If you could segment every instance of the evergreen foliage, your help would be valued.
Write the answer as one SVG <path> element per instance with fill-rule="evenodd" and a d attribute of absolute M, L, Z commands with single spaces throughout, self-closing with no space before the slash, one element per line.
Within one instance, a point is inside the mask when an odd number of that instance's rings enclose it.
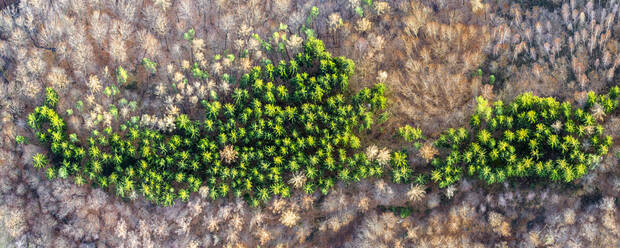
<path fill-rule="evenodd" d="M 117 81 L 119 85 L 122 85 L 126 83 L 127 81 L 128 76 L 127 72 L 123 67 L 119 66 L 117 69 Z"/>
<path fill-rule="evenodd" d="M 414 128 L 408 125 L 399 128 L 398 132 L 400 136 L 402 136 L 405 140 L 409 142 L 413 142 L 416 140 L 418 140 L 423 138 L 421 129 L 418 128 Z"/>
<path fill-rule="evenodd" d="M 446 155 L 441 158 L 435 158 L 432 162 L 431 179 L 438 183 L 440 187 L 445 187 L 458 181 L 464 173 L 471 176 L 476 176 L 490 184 L 502 182 L 510 178 L 522 178 L 533 177 L 550 179 L 554 182 L 571 182 L 585 175 L 587 171 L 598 163 L 601 156 L 606 154 L 612 144 L 612 137 L 603 135 L 604 129 L 589 112 L 596 105 L 602 106 L 606 114 L 611 113 L 618 105 L 618 89 L 616 85 L 605 95 L 588 94 L 587 102 L 583 108 L 576 107 L 567 102 L 561 103 L 550 97 L 544 98 L 535 96 L 530 93 L 520 94 L 512 103 L 504 104 L 501 100 L 492 104 L 479 96 L 475 113 L 471 118 L 470 131 L 464 128 L 450 129 L 443 133 L 435 143 L 436 147 L 444 149 Z"/>
<path fill-rule="evenodd" d="M 206 185 L 211 199 L 234 196 L 244 198 L 254 207 L 276 195 L 289 197 L 293 182 L 309 194 L 319 191 L 326 195 L 337 181 L 359 181 L 370 176 L 382 177 L 386 170 L 394 182 L 424 184 L 430 179 L 443 188 L 459 181 L 463 175 L 476 176 L 490 184 L 502 182 L 510 178 L 547 178 L 555 182 L 570 182 L 583 176 L 609 151 L 612 141 L 598 122 L 601 115 L 610 114 L 618 105 L 619 88 L 614 86 L 607 95 L 589 94 L 584 108 L 577 108 L 566 102 L 560 103 L 553 98 L 543 98 L 524 93 L 508 104 L 498 101 L 492 103 L 481 97 L 476 98 L 477 105 L 469 127 L 446 130 L 434 144 L 444 155 L 432 159 L 430 174 L 414 174 L 405 151 L 385 152 L 381 159 L 358 151 L 362 146 L 359 135 L 381 121 L 386 104 L 384 84 L 378 84 L 354 94 L 347 89 L 354 70 L 354 62 L 344 57 L 334 57 L 326 51 L 321 41 L 309 35 L 300 52 L 287 61 L 281 60 L 275 64 L 267 59 L 236 80 L 226 73 L 221 78 L 230 83 L 240 83 L 229 97 L 218 98 L 213 90 L 209 99 L 201 100 L 205 112 L 204 119 L 194 120 L 184 114 L 176 116 L 174 132 L 163 132 L 139 127 L 137 119 L 122 125 L 118 132 L 109 127 L 102 132 L 94 131 L 90 138 L 82 139 L 67 131 L 64 119 L 57 113 L 58 95 L 52 88 L 47 88 L 44 104 L 28 115 L 27 124 L 34 131 L 39 141 L 49 146 L 51 154 L 36 154 L 33 158 L 33 167 L 43 170 L 49 179 L 72 177 L 77 185 L 85 184 L 112 189 L 121 197 L 133 197 L 139 194 L 160 205 L 172 205 L 176 199 L 188 200 L 191 193 Z M 420 129 L 406 125 L 398 129 L 398 134 L 419 149 L 425 138 Z M 191 69 L 192 77 L 197 80 L 206 80 L 210 75 L 195 62 Z M 117 85 L 127 84 L 128 74 L 120 65 L 117 69 Z M 144 57 L 142 64 L 149 73 L 157 72 L 157 63 Z M 282 53 L 284 49 L 274 50 L 269 43 L 254 35 L 266 52 Z M 117 95 L 120 89 L 113 85 L 105 88 L 105 95 Z M 136 109 L 137 103 L 122 99 L 120 105 Z M 190 42 L 195 36 L 191 29 L 183 37 Z M 115 118 L 118 114 L 117 107 L 111 104 L 109 111 Z M 15 142 L 23 145 L 27 140 L 19 135 Z M 81 111 L 83 103 L 78 102 L 75 108 Z M 312 19 L 318 14 L 318 9 L 313 9 Z M 494 84 L 495 78 L 492 74 L 489 81 Z M 231 54 L 226 57 L 232 61 L 235 56 Z"/>
<path fill-rule="evenodd" d="M 233 195 L 246 198 L 252 206 L 268 200 L 274 195 L 289 196 L 291 190 L 288 182 L 293 172 L 302 173 L 307 179 L 303 188 L 308 193 L 319 191 L 326 195 L 337 180 L 358 181 L 371 175 L 381 177 L 384 164 L 367 159 L 364 153 L 353 153 L 362 146 L 357 133 L 369 129 L 375 121 L 375 115 L 385 108 L 384 85 L 379 84 L 355 94 L 348 91 L 348 81 L 354 70 L 354 61 L 343 57 L 334 57 L 326 51 L 321 40 L 310 37 L 304 44 L 302 51 L 289 61 L 280 61 L 276 66 L 268 62 L 260 67 L 255 67 L 241 78 L 240 87 L 233 91 L 229 101 L 203 100 L 205 120 L 193 120 L 183 113 L 176 118 L 176 131 L 166 133 L 131 125 L 118 132 L 108 128 L 102 133 L 96 132 L 82 145 L 74 134 L 68 134 L 64 120 L 56 111 L 58 96 L 52 88 L 47 89 L 45 105 L 37 107 L 28 118 L 28 123 L 41 142 L 49 146 L 52 153 L 47 156 L 38 153 L 34 158 L 35 167 L 45 170 L 48 178 L 73 176 L 77 184 L 88 183 L 104 188 L 112 188 L 120 197 L 127 197 L 140 193 L 147 199 L 163 205 L 172 205 L 177 198 L 185 200 L 202 185 L 208 186 L 211 199 Z M 391 163 L 399 169 L 395 181 L 404 182 L 410 177 L 411 172 L 404 153 L 394 153 Z M 205 78 L 209 75 L 194 65 L 192 71 L 195 78 Z M 151 72 L 155 72 L 157 64 L 145 58 L 142 63 Z M 118 73 L 119 84 L 126 83 L 126 72 L 119 66 Z M 184 37 L 190 39 L 194 36 L 188 32 Z"/>

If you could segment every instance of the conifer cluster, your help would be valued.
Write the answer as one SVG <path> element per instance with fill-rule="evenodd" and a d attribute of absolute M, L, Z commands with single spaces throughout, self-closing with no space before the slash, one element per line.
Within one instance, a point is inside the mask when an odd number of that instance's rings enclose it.
<path fill-rule="evenodd" d="M 604 135 L 604 129 L 599 122 L 602 118 L 595 117 L 611 113 L 618 105 L 619 87 L 612 87 L 608 94 L 600 95 L 590 92 L 584 108 L 575 107 L 568 102 L 561 103 L 550 97 L 544 98 L 528 93 L 521 94 L 508 105 L 499 100 L 491 104 L 481 97 L 477 97 L 477 108 L 470 122 L 470 130 L 463 127 L 458 129 L 450 129 L 443 133 L 435 143 L 436 147 L 441 148 L 446 152 L 446 156 L 434 158 L 431 163 L 433 167 L 430 178 L 443 188 L 458 181 L 464 173 L 471 176 L 476 176 L 490 184 L 502 182 L 509 178 L 517 178 L 534 177 L 550 179 L 554 182 L 570 182 L 583 176 L 607 153 L 613 142 L 612 137 Z"/>
<path fill-rule="evenodd" d="M 185 114 L 177 115 L 173 132 L 160 132 L 128 123 L 129 127 L 117 132 L 107 127 L 103 133 L 96 132 L 82 145 L 74 134 L 68 134 L 64 120 L 56 111 L 58 96 L 53 89 L 48 88 L 45 103 L 28 116 L 28 123 L 40 140 L 52 149 L 50 155 L 37 154 L 34 158 L 35 167 L 45 169 L 49 178 L 74 176 L 76 184 L 90 183 L 101 188 L 113 188 L 118 196 L 135 198 L 139 192 L 147 199 L 163 205 L 172 205 L 177 198 L 188 200 L 190 194 L 205 184 L 209 189 L 209 197 L 214 199 L 231 195 L 245 198 L 253 207 L 268 200 L 274 195 L 285 197 L 290 195 L 289 177 L 295 172 L 302 177 L 304 191 L 310 194 L 318 190 L 326 195 L 337 180 L 358 181 L 369 176 L 382 176 L 385 164 L 369 158 L 362 152 L 353 153 L 361 147 L 358 133 L 369 129 L 376 121 L 375 114 L 385 109 L 384 84 L 378 84 L 353 95 L 348 89 L 349 79 L 354 70 L 354 62 L 344 57 L 334 57 L 325 49 L 321 40 L 310 37 L 305 43 L 302 51 L 289 61 L 282 60 L 275 64 L 268 60 L 239 79 L 239 87 L 232 92 L 230 99 L 201 101 L 205 112 L 204 120 L 192 120 Z M 192 69 L 194 78 L 202 78 L 208 74 L 195 65 Z M 156 63 L 145 58 L 143 65 L 154 72 Z M 118 69 L 119 86 L 125 83 L 126 73 Z M 398 155 L 399 167 L 407 166 L 400 159 L 402 155 Z"/>

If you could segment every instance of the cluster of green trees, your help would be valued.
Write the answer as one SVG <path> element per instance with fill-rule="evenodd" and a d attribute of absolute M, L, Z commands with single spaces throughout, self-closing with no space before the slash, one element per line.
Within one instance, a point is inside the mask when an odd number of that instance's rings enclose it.
<path fill-rule="evenodd" d="M 39 140 L 49 146 L 51 154 L 36 154 L 33 158 L 34 167 L 44 169 L 48 179 L 73 177 L 76 183 L 114 189 L 120 197 L 134 197 L 139 194 L 160 205 L 172 205 L 176 199 L 188 200 L 190 193 L 206 185 L 211 199 L 234 196 L 245 198 L 254 207 L 276 195 L 289 197 L 292 185 L 301 186 L 307 194 L 317 191 L 327 194 L 336 181 L 357 181 L 371 176 L 382 177 L 386 170 L 395 183 L 409 183 L 426 184 L 429 178 L 443 188 L 458 181 L 465 174 L 478 177 L 490 184 L 516 177 L 534 177 L 569 182 L 581 177 L 609 150 L 612 140 L 597 121 L 618 107 L 619 88 L 614 86 L 607 95 L 589 94 L 585 108 L 576 108 L 567 102 L 561 103 L 552 98 L 541 98 L 526 92 L 507 105 L 499 100 L 491 104 L 481 97 L 477 98 L 477 107 L 468 128 L 448 129 L 434 144 L 443 155 L 432 159 L 429 173 L 413 173 L 406 149 L 389 154 L 389 165 L 372 151 L 370 156 L 357 150 L 362 146 L 359 135 L 384 119 L 382 111 L 386 108 L 385 85 L 378 84 L 354 94 L 348 90 L 349 78 L 354 71 L 354 63 L 348 58 L 331 56 L 318 39 L 309 36 L 300 52 L 290 60 L 280 60 L 276 65 L 267 59 L 236 80 L 239 84 L 232 94 L 219 100 L 216 96 L 201 102 L 205 111 L 204 119 L 194 121 L 182 113 L 176 119 L 174 132 L 162 132 L 137 126 L 137 118 L 123 125 L 118 132 L 109 127 L 85 139 L 79 139 L 76 134 L 68 134 L 64 119 L 56 112 L 58 93 L 47 87 L 45 102 L 30 114 L 27 121 Z M 400 128 L 397 133 L 419 150 L 425 138 L 421 130 L 407 125 Z M 194 63 L 191 76 L 201 81 L 209 76 Z M 157 71 L 157 63 L 146 58 L 141 62 L 150 73 Z M 127 81 L 127 72 L 119 67 L 117 74 L 120 86 Z M 434 157 L 433 148 L 425 145 L 425 152 Z M 16 142 L 25 143 L 25 137 L 19 136 Z M 190 40 L 192 33 L 184 35 Z"/>
<path fill-rule="evenodd" d="M 535 177 L 545 179 L 550 179 L 554 182 L 570 182 L 581 177 L 607 153 L 613 142 L 611 136 L 604 136 L 604 129 L 593 115 L 602 115 L 611 113 L 618 105 L 619 87 L 612 88 L 608 94 L 600 95 L 589 93 L 586 105 L 582 108 L 574 107 L 568 102 L 561 103 L 550 97 L 544 98 L 535 96 L 530 93 L 521 94 L 512 102 L 508 104 L 498 101 L 491 104 L 481 97 L 477 98 L 477 107 L 475 113 L 471 118 L 470 130 L 464 128 L 450 129 L 443 133 L 434 145 L 443 150 L 444 156 L 434 158 L 431 163 L 433 168 L 429 177 L 441 187 L 445 187 L 458 181 L 464 173 L 472 176 L 476 176 L 490 184 L 501 182 L 509 178 Z"/>
<path fill-rule="evenodd" d="M 68 134 L 64 120 L 56 111 L 58 96 L 53 89 L 48 88 L 45 103 L 28 116 L 28 123 L 40 141 L 51 147 L 51 155 L 35 154 L 34 167 L 45 169 L 49 178 L 74 176 L 76 184 L 89 183 L 102 188 L 113 188 L 119 196 L 128 197 L 141 193 L 145 198 L 163 205 L 171 205 L 177 199 L 187 200 L 191 192 L 195 192 L 203 185 L 208 186 L 211 199 L 233 196 L 243 197 L 255 206 L 275 195 L 286 197 L 290 194 L 289 178 L 294 174 L 301 175 L 306 179 L 303 188 L 308 194 L 318 190 L 326 194 L 337 180 L 358 181 L 369 176 L 382 176 L 385 165 L 367 158 L 363 152 L 354 153 L 361 147 L 359 132 L 370 129 L 377 120 L 376 115 L 385 108 L 384 85 L 378 84 L 353 95 L 348 89 L 349 79 L 355 69 L 353 61 L 343 57 L 332 57 L 320 40 L 310 37 L 304 44 L 303 50 L 289 61 L 280 61 L 275 65 L 268 61 L 261 67 L 257 66 L 239 79 L 239 87 L 233 91 L 229 99 L 204 101 L 205 115 L 204 120 L 191 120 L 186 114 L 176 117 L 176 130 L 169 133 L 133 126 L 117 132 L 107 127 L 103 133 L 96 132 L 82 145 L 74 134 Z M 405 154 L 394 153 L 395 161 L 407 176 L 411 174 Z M 203 73 L 196 67 L 192 70 L 195 77 L 200 78 Z M 157 65 L 149 60 L 144 63 L 152 68 Z"/>

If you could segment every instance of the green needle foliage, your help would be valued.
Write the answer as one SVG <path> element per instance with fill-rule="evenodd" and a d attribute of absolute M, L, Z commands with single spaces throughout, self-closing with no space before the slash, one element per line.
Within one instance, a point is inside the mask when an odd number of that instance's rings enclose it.
<path fill-rule="evenodd" d="M 19 135 L 18 134 L 15 138 L 16 143 L 21 145 L 26 144 L 27 144 L 28 141 L 26 137 Z"/>
<path fill-rule="evenodd" d="M 127 81 L 128 76 L 127 72 L 123 67 L 119 66 L 117 69 L 117 81 L 119 85 L 124 85 Z"/>
<path fill-rule="evenodd" d="M 273 63 L 268 59 L 237 80 L 226 73 L 222 79 L 239 85 L 230 95 L 219 98 L 212 90 L 210 98 L 201 101 L 204 108 L 204 119 L 194 120 L 183 114 L 176 117 L 174 132 L 164 132 L 138 127 L 137 116 L 117 131 L 109 127 L 101 132 L 95 130 L 89 138 L 67 133 L 65 120 L 57 113 L 58 95 L 52 88 L 47 88 L 44 104 L 28 115 L 26 124 L 35 132 L 36 138 L 49 147 L 51 153 L 33 155 L 33 166 L 44 171 L 48 179 L 72 177 L 77 185 L 88 184 L 112 190 L 122 197 L 134 197 L 140 194 L 151 201 L 165 206 L 174 204 L 176 199 L 188 200 L 190 194 L 206 185 L 210 198 L 243 197 L 254 207 L 276 195 L 288 197 L 292 186 L 299 187 L 309 194 L 316 192 L 327 194 L 337 181 L 358 181 L 371 176 L 382 177 L 386 170 L 394 182 L 425 184 L 429 178 L 443 188 L 460 180 L 464 173 L 478 177 L 490 184 L 501 182 L 509 178 L 548 178 L 554 181 L 570 182 L 585 175 L 611 147 L 612 140 L 597 121 L 605 114 L 610 114 L 618 105 L 619 88 L 614 86 L 607 95 L 589 94 L 585 108 L 576 108 L 567 102 L 561 103 L 552 98 L 540 98 L 529 93 L 521 94 L 510 105 L 499 101 L 491 103 L 480 97 L 469 128 L 449 129 L 434 143 L 443 155 L 432 159 L 430 175 L 413 173 L 405 150 L 390 153 L 388 165 L 385 152 L 378 160 L 375 150 L 369 158 L 358 150 L 362 146 L 359 135 L 382 120 L 376 116 L 388 116 L 382 111 L 386 108 L 385 87 L 382 83 L 354 94 L 347 89 L 354 70 L 354 61 L 343 57 L 332 57 L 319 40 L 310 36 L 299 53 L 290 60 Z M 397 133 L 419 149 L 424 138 L 420 129 L 404 125 Z M 195 80 L 209 79 L 209 74 L 194 64 L 191 71 Z M 120 85 L 127 84 L 128 74 L 121 66 L 117 68 L 117 80 Z M 149 73 L 157 72 L 157 63 L 145 58 L 141 63 Z M 266 52 L 280 52 L 255 34 Z M 107 96 L 120 93 L 117 87 L 105 88 Z M 137 103 L 120 100 L 119 105 L 137 108 Z M 119 109 L 111 104 L 108 111 L 116 118 Z M 187 41 L 195 37 L 191 29 L 183 35 Z M 423 150 L 432 157 L 435 152 L 427 146 Z M 26 143 L 25 137 L 17 136 L 16 143 Z M 82 107 L 80 102 L 75 106 L 80 112 Z M 408 211 L 401 211 L 401 215 L 408 216 Z"/>
<path fill-rule="evenodd" d="M 533 177 L 550 179 L 554 182 L 570 182 L 583 176 L 600 160 L 600 156 L 605 155 L 612 144 L 612 137 L 603 135 L 604 129 L 590 113 L 593 108 L 603 109 L 605 114 L 611 113 L 618 105 L 618 86 L 611 88 L 609 94 L 596 96 L 593 92 L 589 94 L 585 108 L 577 108 L 566 102 L 560 103 L 553 98 L 541 98 L 528 93 L 521 94 L 511 104 L 504 104 L 500 101 L 491 104 L 480 96 L 477 100 L 478 105 L 470 123 L 470 132 L 464 128 L 450 129 L 443 133 L 435 144 L 439 148 L 443 148 L 447 155 L 432 161 L 433 168 L 430 179 L 438 183 L 440 187 L 445 187 L 458 181 L 464 173 L 471 176 L 476 176 L 490 184 L 502 182 L 509 178 L 522 178 Z"/>
<path fill-rule="evenodd" d="M 120 197 L 130 197 L 140 193 L 147 199 L 163 205 L 172 205 L 176 199 L 188 200 L 189 194 L 204 185 L 208 187 L 210 197 L 214 199 L 232 195 L 245 198 L 252 206 L 268 200 L 274 195 L 288 197 L 291 191 L 289 181 L 293 174 L 302 175 L 305 180 L 302 188 L 308 193 L 318 191 L 326 195 L 337 180 L 358 181 L 369 176 L 382 176 L 383 164 L 367 159 L 365 153 L 354 153 L 361 145 L 358 133 L 371 128 L 377 113 L 385 109 L 384 84 L 378 84 L 352 95 L 348 88 L 349 80 L 354 70 L 354 61 L 343 57 L 332 57 L 319 39 L 309 38 L 304 44 L 303 50 L 290 61 L 280 61 L 276 66 L 269 62 L 261 67 L 255 67 L 240 79 L 240 87 L 234 90 L 229 101 L 202 100 L 206 115 L 203 120 L 192 120 L 186 114 L 176 117 L 176 131 L 165 133 L 154 130 L 132 127 L 116 132 L 108 127 L 103 133 L 94 132 L 83 145 L 74 134 L 68 135 L 65 122 L 56 112 L 57 94 L 52 88 L 47 89 L 45 105 L 37 107 L 28 117 L 28 123 L 40 141 L 50 147 L 49 159 L 41 154 L 34 155 L 34 166 L 45 170 L 48 178 L 73 176 L 77 184 L 87 183 L 104 188 L 112 188 Z M 396 173 L 399 182 L 405 182 L 411 174 L 405 153 L 393 153 L 392 164 L 400 170 Z M 194 66 L 193 73 L 195 78 L 206 78 L 207 73 Z M 144 59 L 143 64 L 152 72 L 157 64 Z M 119 80 L 124 81 L 123 70 L 119 66 Z M 190 39 L 194 34 L 185 34 Z"/>
<path fill-rule="evenodd" d="M 399 128 L 398 133 L 401 136 L 407 141 L 409 142 L 413 142 L 416 140 L 422 139 L 423 138 L 421 129 L 417 128 L 414 128 L 408 125 Z"/>
<path fill-rule="evenodd" d="M 156 73 L 157 69 L 157 63 L 147 58 L 143 58 L 142 63 L 142 64 L 148 72 L 153 74 Z"/>

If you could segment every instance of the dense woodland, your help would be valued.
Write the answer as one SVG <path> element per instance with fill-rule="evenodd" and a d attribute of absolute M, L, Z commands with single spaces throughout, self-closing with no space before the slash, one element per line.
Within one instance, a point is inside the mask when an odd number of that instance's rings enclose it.
<path fill-rule="evenodd" d="M 616 36 L 619 3 L 615 1 L 544 1 L 420 0 L 284 1 L 129 0 L 113 1 L 91 0 L 30 1 L 9 4 L 0 12 L 0 125 L 0 246 L 15 247 L 443 247 L 614 247 L 620 245 L 616 212 L 620 188 L 620 147 L 619 86 L 616 68 L 620 62 Z"/>

